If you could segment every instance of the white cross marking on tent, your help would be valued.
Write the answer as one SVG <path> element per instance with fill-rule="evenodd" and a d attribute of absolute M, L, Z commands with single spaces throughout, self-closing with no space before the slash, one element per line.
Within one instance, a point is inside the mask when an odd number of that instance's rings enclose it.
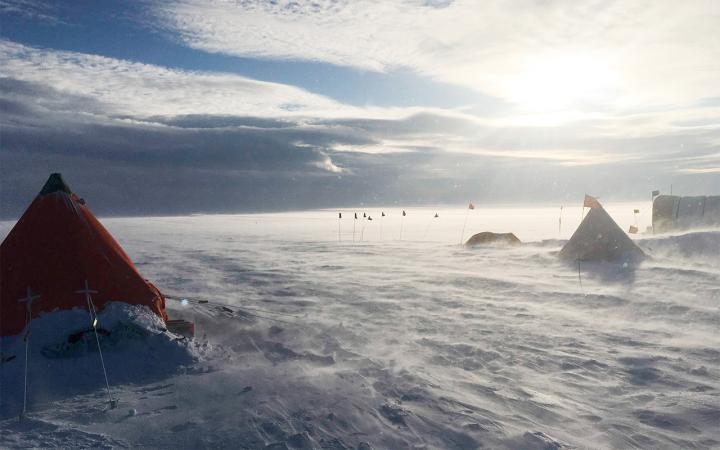
<path fill-rule="evenodd" d="M 27 312 L 31 313 L 32 305 L 33 301 L 42 297 L 38 294 L 34 294 L 30 287 L 28 285 L 26 293 L 26 297 L 19 299 L 18 300 L 19 303 L 26 303 Z"/>
<path fill-rule="evenodd" d="M 85 280 L 84 283 L 84 289 L 78 290 L 74 292 L 81 294 L 85 294 L 87 300 L 87 296 L 88 296 L 93 293 L 97 293 L 98 292 L 94 290 L 90 290 L 89 285 L 87 280 Z"/>

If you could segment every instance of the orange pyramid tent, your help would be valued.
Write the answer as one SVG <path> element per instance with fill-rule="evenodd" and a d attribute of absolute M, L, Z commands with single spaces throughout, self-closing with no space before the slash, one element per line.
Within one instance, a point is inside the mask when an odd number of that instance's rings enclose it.
<path fill-rule="evenodd" d="M 26 315 L 26 305 L 17 301 L 26 296 L 29 288 L 41 298 L 32 304 L 32 317 L 58 309 L 87 308 L 84 297 L 76 292 L 84 287 L 86 281 L 97 293 L 92 295 L 95 307 L 101 311 L 108 302 L 120 301 L 136 305 L 145 305 L 166 321 L 165 300 L 159 290 L 141 276 L 126 253 L 92 213 L 82 200 L 71 191 L 58 173 L 51 175 L 41 191 L 10 232 L 0 246 L 0 336 L 16 335 L 24 330 Z"/>
<path fill-rule="evenodd" d="M 645 257 L 644 253 L 618 225 L 604 209 L 596 199 L 586 196 L 585 204 L 590 210 L 569 240 L 560 251 L 559 256 L 564 259 L 572 261 L 624 261 L 633 260 L 638 261 Z M 588 197 L 592 200 L 588 206 Z"/>

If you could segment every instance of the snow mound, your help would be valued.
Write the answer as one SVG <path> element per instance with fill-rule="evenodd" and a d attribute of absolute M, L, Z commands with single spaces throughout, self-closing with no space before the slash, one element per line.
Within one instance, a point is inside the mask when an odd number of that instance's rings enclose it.
<path fill-rule="evenodd" d="M 671 257 L 676 257 L 709 259 L 720 260 L 720 231 L 699 231 L 675 235 L 654 237 L 640 240 L 637 242 L 643 249 L 649 252 L 654 256 Z"/>
<path fill-rule="evenodd" d="M 1 338 L 0 345 L 3 360 L 0 375 L 0 417 L 4 418 L 18 414 L 22 408 L 25 356 L 25 335 L 29 336 L 28 379 L 28 410 L 38 404 L 104 387 L 105 383 L 96 339 L 87 310 L 74 309 L 70 310 L 60 310 L 42 314 L 31 322 L 29 329 L 19 335 Z M 198 358 L 194 343 L 168 332 L 162 320 L 147 307 L 112 301 L 98 316 L 98 336 L 110 385 L 122 383 L 144 383 L 163 378 L 195 362 Z"/>

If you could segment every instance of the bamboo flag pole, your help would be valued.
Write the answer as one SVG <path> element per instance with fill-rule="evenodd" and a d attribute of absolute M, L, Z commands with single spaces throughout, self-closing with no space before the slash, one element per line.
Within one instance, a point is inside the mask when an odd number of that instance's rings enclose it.
<path fill-rule="evenodd" d="M 652 215 L 654 200 L 654 198 L 660 194 L 660 191 L 658 190 L 653 190 L 651 193 L 651 215 Z M 653 229 L 653 235 L 655 232 L 654 227 Z"/>
<path fill-rule="evenodd" d="M 366 218 L 366 214 L 364 213 L 363 213 L 363 221 L 361 225 L 361 231 L 360 240 L 362 243 L 363 239 Z"/>
<path fill-rule="evenodd" d="M 402 241 L 402 237 L 404 220 L 406 213 L 404 209 L 402 212 L 400 230 L 400 235 L 399 240 Z"/>
<path fill-rule="evenodd" d="M 559 224 L 558 236 L 560 237 L 561 235 L 562 223 L 562 219 L 563 205 L 561 205 L 560 208 L 559 220 L 558 224 Z"/>
<path fill-rule="evenodd" d="M 381 212 L 380 229 L 380 236 L 379 240 L 382 241 L 383 225 L 385 215 L 384 211 Z"/>
<path fill-rule="evenodd" d="M 469 216 L 470 210 L 474 210 L 474 204 L 470 200 L 468 207 L 462 229 L 460 239 L 460 244 L 462 247 L 464 238 L 464 234 L 466 227 L 467 221 Z"/>
<path fill-rule="evenodd" d="M 355 241 L 355 234 L 356 228 L 357 214 L 355 211 L 354 215 L 353 224 L 353 244 Z"/>
<path fill-rule="evenodd" d="M 427 235 L 431 225 L 432 224 L 434 219 L 439 217 L 438 213 L 435 213 L 434 217 L 430 219 L 430 220 L 423 235 L 422 240 L 424 240 Z"/>

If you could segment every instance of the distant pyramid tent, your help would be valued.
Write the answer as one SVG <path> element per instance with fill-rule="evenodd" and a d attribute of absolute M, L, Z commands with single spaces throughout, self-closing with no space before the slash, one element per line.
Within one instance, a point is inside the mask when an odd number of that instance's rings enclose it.
<path fill-rule="evenodd" d="M 25 324 L 26 305 L 17 301 L 25 296 L 29 288 L 42 298 L 33 304 L 32 317 L 58 309 L 87 308 L 84 297 L 75 292 L 83 287 L 86 280 L 97 293 L 92 295 L 95 306 L 100 311 L 110 301 L 120 301 L 135 305 L 144 305 L 167 321 L 164 297 L 155 287 L 141 276 L 128 256 L 110 234 L 100 223 L 80 198 L 73 193 L 65 183 L 60 174 L 52 174 L 41 191 L 10 232 L 0 246 L 0 336 L 16 335 L 23 331 Z"/>
<path fill-rule="evenodd" d="M 631 240 L 602 207 L 599 205 L 592 207 L 570 239 L 560 251 L 560 258 L 574 261 L 579 260 L 583 261 L 600 260 L 635 260 L 645 257 L 644 252 Z"/>

